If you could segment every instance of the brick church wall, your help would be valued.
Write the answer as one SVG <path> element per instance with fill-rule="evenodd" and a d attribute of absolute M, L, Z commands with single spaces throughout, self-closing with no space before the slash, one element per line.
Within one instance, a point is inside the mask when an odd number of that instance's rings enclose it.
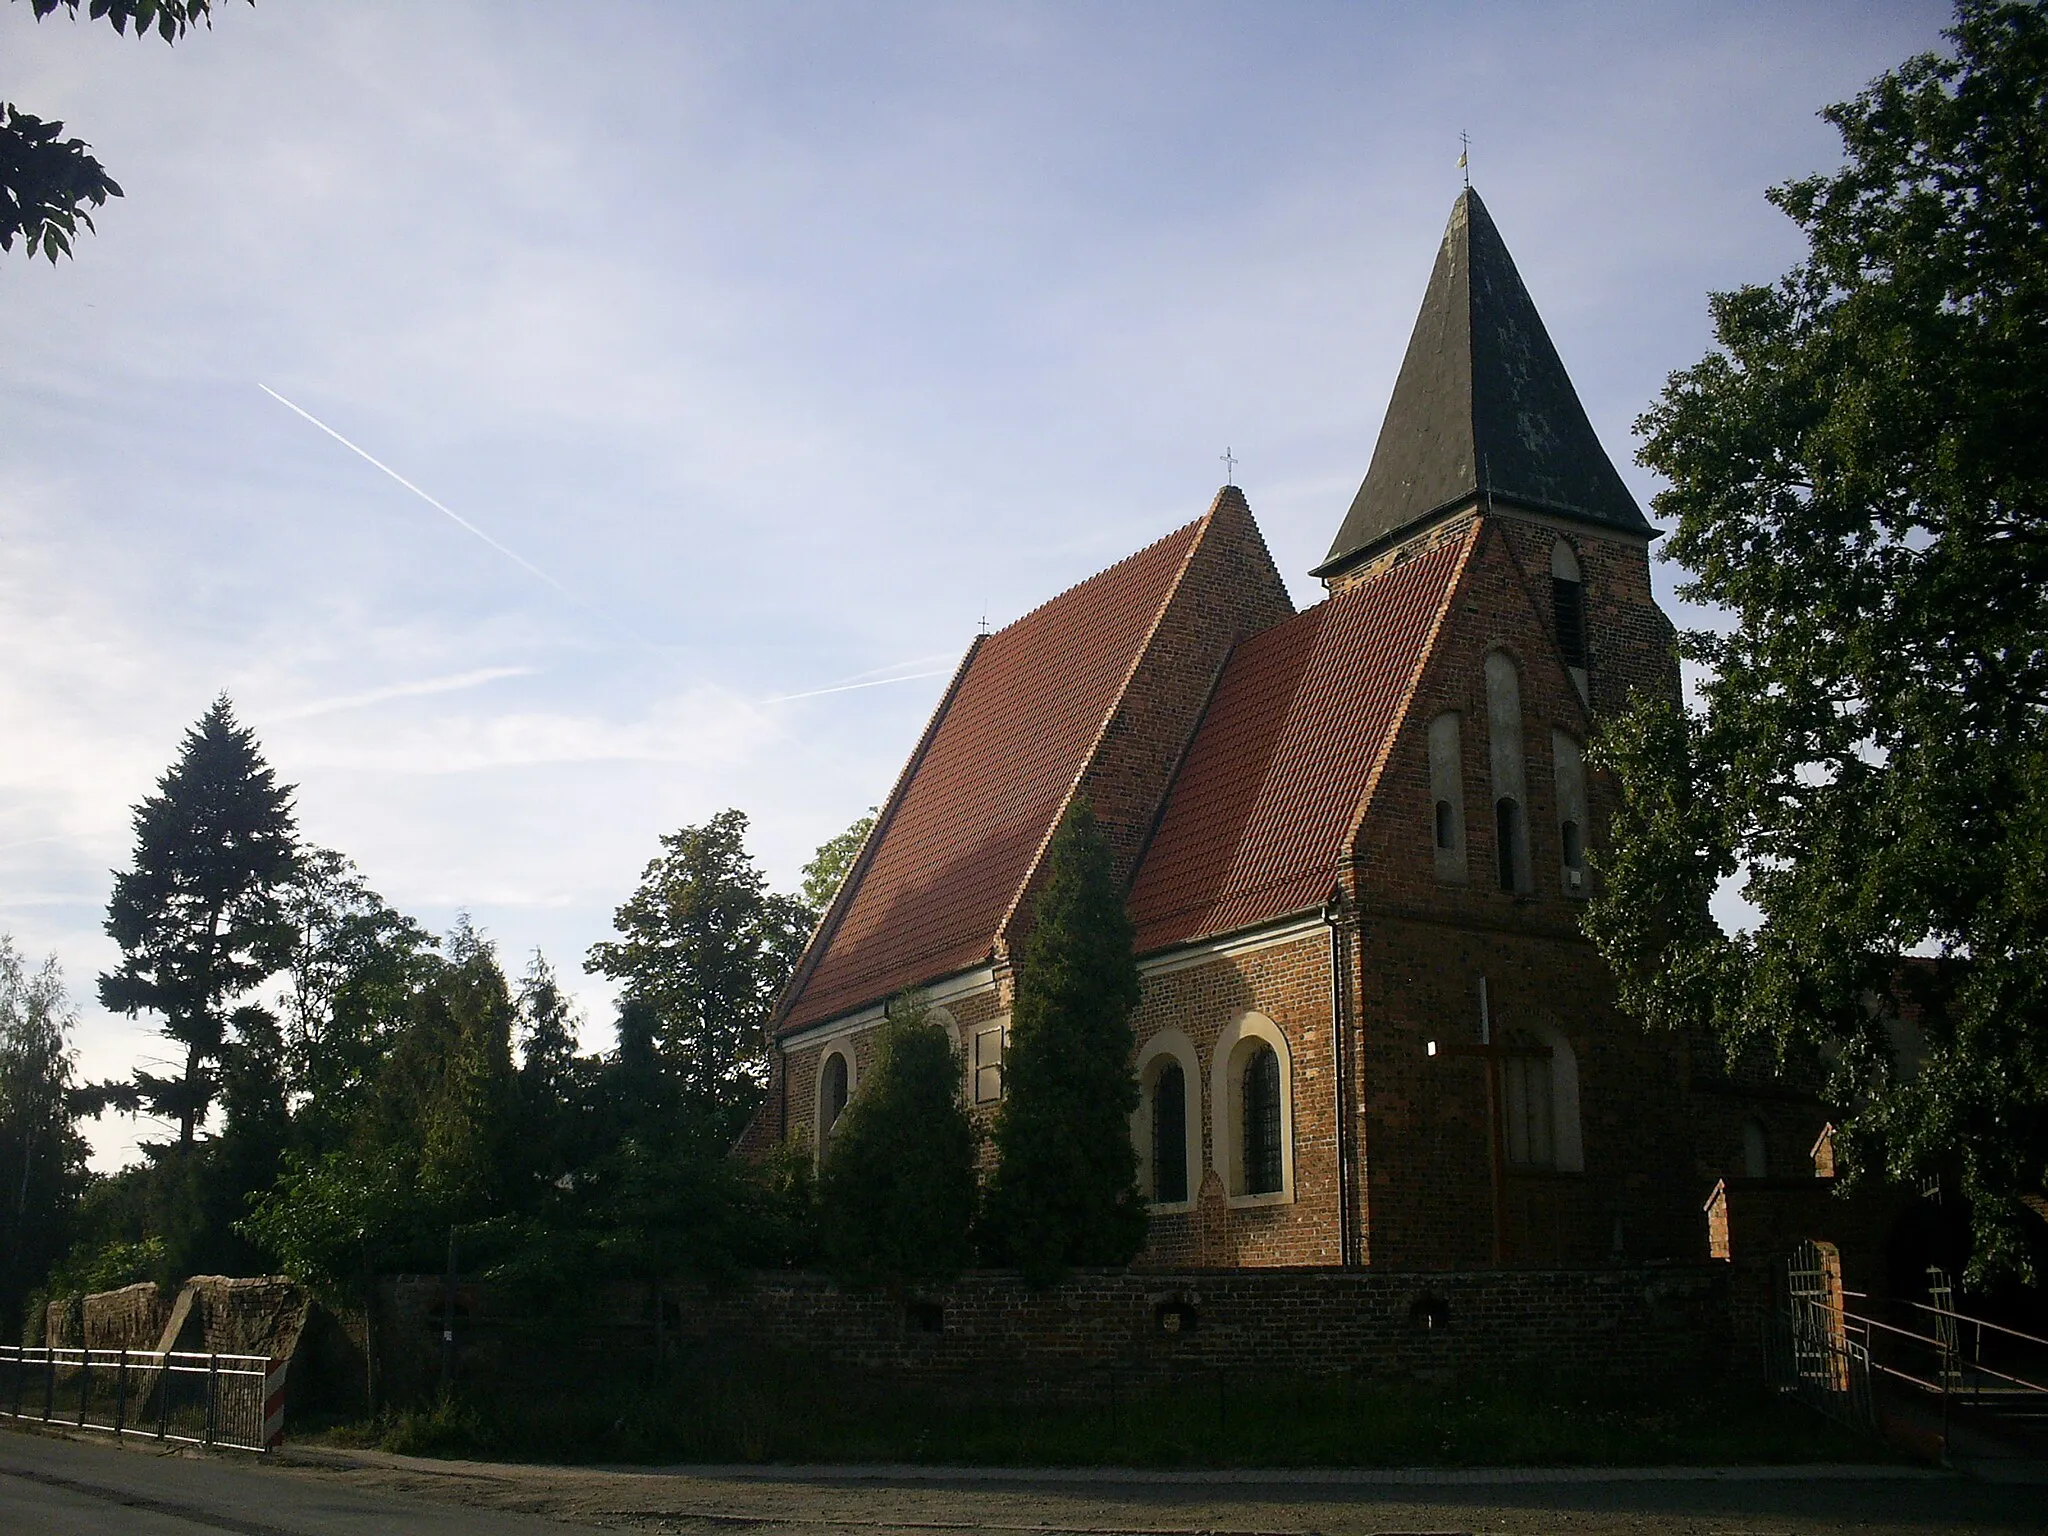
<path fill-rule="evenodd" d="M 1601 1262 L 1616 1246 L 1630 1256 L 1703 1257 L 1699 1206 L 1711 1181 L 1694 1191 L 1685 1051 L 1674 1037 L 1649 1035 L 1615 1008 L 1612 977 L 1577 925 L 1584 901 L 1564 889 L 1551 728 L 1585 739 L 1589 715 L 1558 659 L 1549 606 L 1550 530 L 1489 518 L 1374 796 L 1357 844 L 1358 1020 L 1362 1029 L 1369 1262 L 1447 1268 L 1491 1262 L 1495 1242 L 1486 1065 L 1470 1056 L 1427 1055 L 1427 1042 L 1470 1047 L 1479 1041 L 1479 978 L 1486 977 L 1495 1038 L 1517 1026 L 1548 1025 L 1569 1044 L 1579 1072 L 1585 1171 L 1509 1175 L 1504 1258 L 1511 1262 Z M 1521 693 L 1530 891 L 1516 895 L 1499 889 L 1483 659 L 1496 648 L 1516 662 Z M 1427 736 L 1430 721 L 1446 709 L 1461 714 L 1466 880 L 1460 885 L 1437 878 Z M 1593 613 L 1635 612 L 1638 597 L 1668 638 L 1669 627 L 1651 603 L 1640 549 L 1582 553 Z M 1589 843 L 1597 849 L 1608 808 L 1604 786 L 1588 781 Z M 1659 675 L 1631 639 L 1635 686 L 1676 674 L 1667 648 Z M 1609 578 L 1625 591 L 1601 597 Z M 1540 542 L 1541 567 L 1528 567 Z"/>
<path fill-rule="evenodd" d="M 1336 1265 L 1342 1262 L 1338 1223 L 1328 935 L 1320 927 L 1294 939 L 1147 976 L 1134 1024 L 1142 1060 L 1147 1042 L 1169 1026 L 1189 1036 L 1202 1067 L 1193 1087 L 1201 1109 L 1201 1166 L 1188 1171 L 1195 1208 L 1183 1213 L 1156 1213 L 1140 1264 L 1149 1267 L 1195 1264 L 1206 1266 Z M 1253 1011 L 1271 1020 L 1287 1039 L 1291 1061 L 1293 1201 L 1282 1204 L 1232 1203 L 1226 1199 L 1215 1165 L 1218 1139 L 1211 1070 L 1219 1039 L 1229 1026 Z"/>

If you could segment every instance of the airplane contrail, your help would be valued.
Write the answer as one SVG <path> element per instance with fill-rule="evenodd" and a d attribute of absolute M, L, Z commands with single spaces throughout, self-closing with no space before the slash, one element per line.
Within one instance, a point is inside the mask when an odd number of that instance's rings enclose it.
<path fill-rule="evenodd" d="M 258 388 L 426 502 L 458 525 L 531 574 L 580 604 L 584 601 L 562 583 L 457 513 L 395 470 L 279 393 L 258 381 Z"/>
<path fill-rule="evenodd" d="M 842 684 L 818 689 L 769 697 L 760 701 L 765 704 L 793 701 L 830 694 L 940 676 L 948 675 L 950 669 L 941 669 L 867 681 Z"/>

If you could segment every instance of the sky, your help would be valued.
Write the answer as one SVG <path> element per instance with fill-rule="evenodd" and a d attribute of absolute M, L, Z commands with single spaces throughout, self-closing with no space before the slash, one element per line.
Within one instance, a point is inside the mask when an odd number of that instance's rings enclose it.
<path fill-rule="evenodd" d="M 610 991 L 579 968 L 667 832 L 738 806 L 771 882 L 792 890 L 811 851 L 883 797 L 977 625 L 1000 625 L 1207 509 L 1226 450 L 1299 605 L 1364 471 L 1453 198 L 1460 146 L 1609 452 L 1645 507 L 1658 486 L 1634 461 L 1633 419 L 1711 345 L 1706 293 L 1782 274 L 1802 248 L 1763 190 L 1838 162 L 1839 144 L 1816 112 L 1939 38 L 1947 7 L 1896 0 L 1753 4 L 653 3 L 222 3 L 216 24 L 171 48 L 0 3 L 0 95 L 86 139 L 124 190 L 67 262 L 0 258 L 0 929 L 65 968 L 87 1078 L 167 1059 L 150 1022 L 106 1015 L 93 982 L 118 956 L 101 928 L 111 876 L 131 855 L 130 813 L 223 690 L 294 794 L 303 836 L 349 855 L 387 900 L 439 931 L 467 911 L 517 972 L 537 947 L 577 990 L 590 1049 L 610 1043 Z M 96 1168 L 115 1168 L 159 1128 L 112 1115 L 92 1127 Z M 1711 621 L 1673 597 L 1674 570 L 1657 566 L 1658 594 L 1682 624 Z"/>

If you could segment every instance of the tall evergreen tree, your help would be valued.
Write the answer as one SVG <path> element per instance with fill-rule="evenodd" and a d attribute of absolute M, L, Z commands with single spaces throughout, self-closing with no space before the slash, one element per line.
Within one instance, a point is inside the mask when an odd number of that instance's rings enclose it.
<path fill-rule="evenodd" d="M 647 865 L 637 892 L 614 914 L 620 939 L 593 945 L 585 967 L 624 982 L 624 1001 L 652 1014 L 652 1045 L 673 1088 L 677 1110 L 696 1131 L 723 1146 L 736 1136 L 759 1100 L 766 1075 L 765 1020 L 809 932 L 809 914 L 797 900 L 771 892 L 745 846 L 746 816 L 728 809 L 701 827 L 686 827 L 661 839 L 664 855 Z"/>
<path fill-rule="evenodd" d="M 146 1011 L 162 1017 L 164 1033 L 183 1049 L 183 1070 L 173 1078 L 137 1072 L 136 1083 L 150 1112 L 178 1122 L 180 1148 L 188 1150 L 218 1091 L 229 1005 L 275 973 L 289 958 L 292 936 L 279 893 L 292 871 L 296 844 L 289 786 L 280 786 L 259 752 L 253 732 L 238 725 L 224 694 L 186 735 L 179 757 L 133 814 L 136 843 L 133 869 L 116 875 L 105 928 L 124 952 L 121 966 L 99 978 L 99 996 L 109 1010 L 132 1017 Z"/>
<path fill-rule="evenodd" d="M 858 1279 L 896 1283 L 951 1277 L 968 1263 L 976 1196 L 975 1133 L 960 1101 L 961 1063 L 945 1031 L 929 1021 L 922 1001 L 908 996 L 894 1003 L 876 1040 L 877 1056 L 833 1130 L 819 1183 L 821 1217 L 828 1256 L 837 1269 Z"/>
<path fill-rule="evenodd" d="M 1129 1120 L 1139 1101 L 1130 1016 L 1140 998 L 1133 929 L 1114 871 L 1112 852 L 1085 801 L 1077 801 L 1062 820 L 1048 855 L 1048 871 L 1017 971 L 1011 1040 L 1004 1064 L 1004 1098 L 995 1120 L 996 1164 L 986 1197 L 986 1244 L 992 1257 L 1015 1265 L 1035 1280 L 1047 1280 L 1069 1265 L 1107 1266 L 1128 1263 L 1144 1240 L 1148 1215 L 1136 1185 L 1137 1161 Z"/>

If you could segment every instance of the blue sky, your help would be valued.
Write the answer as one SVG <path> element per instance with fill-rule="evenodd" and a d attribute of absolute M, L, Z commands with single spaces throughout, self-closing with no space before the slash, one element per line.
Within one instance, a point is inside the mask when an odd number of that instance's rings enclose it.
<path fill-rule="evenodd" d="M 608 996 L 578 969 L 664 832 L 738 805 L 773 881 L 789 889 L 809 851 L 882 796 L 979 619 L 998 625 L 1205 509 L 1226 447 L 1298 602 L 1362 475 L 1457 182 L 1458 139 L 1604 440 L 1646 504 L 1629 423 L 1708 343 L 1705 292 L 1781 273 L 1800 248 L 1762 189 L 1837 159 L 1817 109 L 1938 38 L 1947 8 L 1923 3 L 1505 5 L 1241 4 L 264 4 L 170 48 L 0 5 L 0 93 L 87 139 L 126 189 L 70 263 L 0 263 L 0 930 L 65 964 L 86 1073 L 112 1076 L 161 1053 L 149 1024 L 107 1017 L 92 1001 L 109 871 L 128 859 L 128 815 L 212 697 L 225 688 L 296 795 L 304 834 L 350 855 L 388 899 L 439 929 L 468 909 L 517 968 L 536 945 L 581 989 L 592 1047 L 608 1042 Z M 260 389 L 290 399 L 516 554 L 508 559 Z M 151 1128 L 110 1118 L 95 1137 L 105 1167 Z"/>

